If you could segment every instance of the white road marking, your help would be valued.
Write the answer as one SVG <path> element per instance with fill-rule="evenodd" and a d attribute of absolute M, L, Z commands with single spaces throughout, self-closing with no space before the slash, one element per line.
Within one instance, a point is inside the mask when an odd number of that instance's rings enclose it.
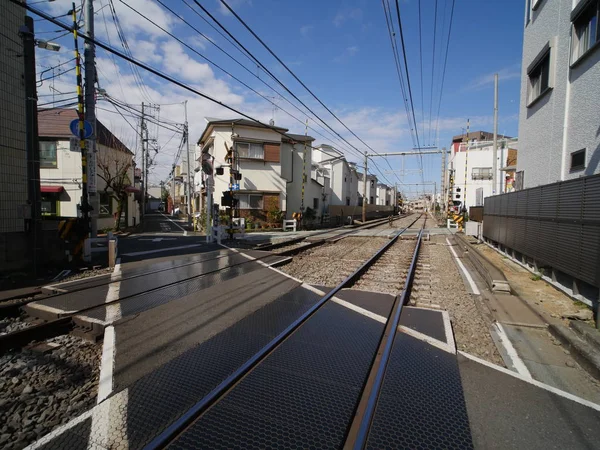
<path fill-rule="evenodd" d="M 459 258 L 448 238 L 445 239 L 459 267 L 463 273 L 469 284 L 472 291 L 475 295 L 480 295 L 480 292 L 473 279 L 468 271 L 462 262 Z"/>
<path fill-rule="evenodd" d="M 136 256 L 150 254 L 154 253 L 165 252 L 175 250 L 190 248 L 202 246 L 204 244 L 191 244 L 189 245 L 179 246 L 153 250 L 135 252 L 125 253 L 124 252 L 123 256 Z"/>
<path fill-rule="evenodd" d="M 518 354 L 507 335 L 504 329 L 500 323 L 496 322 L 495 325 L 502 344 L 512 362 L 512 364 L 516 371 L 522 376 L 528 378 L 532 378 L 530 373 L 525 364 Z"/>
<path fill-rule="evenodd" d="M 410 336 L 420 340 L 429 344 L 437 348 L 452 354 L 455 354 L 456 352 L 455 348 L 451 346 L 444 342 L 440 341 L 425 334 L 417 331 L 408 327 L 400 325 L 398 326 L 398 330 Z"/>
<path fill-rule="evenodd" d="M 380 323 L 384 324 L 387 322 L 387 318 L 377 314 L 358 306 L 344 300 L 340 299 L 336 297 L 333 297 L 332 301 L 338 304 L 358 313 L 364 316 L 372 319 Z"/>
<path fill-rule="evenodd" d="M 186 234 L 187 236 L 187 231 L 184 229 L 170 218 L 167 216 L 161 213 L 161 216 L 165 218 L 170 222 L 172 223 L 182 231 L 183 231 L 185 237 Z"/>
<path fill-rule="evenodd" d="M 274 271 L 281 275 L 303 284 L 303 281 L 281 271 L 276 268 L 272 267 L 272 265 L 264 262 L 253 257 L 234 248 L 229 247 L 223 244 L 220 244 L 221 246 L 241 255 L 246 258 L 250 260 L 254 261 L 261 265 Z M 271 264 L 274 264 L 281 261 L 277 261 Z M 277 254 L 273 254 L 273 256 L 278 256 Z"/>
<path fill-rule="evenodd" d="M 529 377 L 524 376 L 518 373 L 503 367 L 494 364 L 462 351 L 458 351 L 458 353 L 469 359 L 513 377 L 535 386 L 553 393 L 557 395 L 598 411 L 600 411 L 600 405 L 589 401 L 541 382 Z"/>
<path fill-rule="evenodd" d="M 104 334 L 103 348 L 101 360 L 100 373 L 97 399 L 97 403 L 101 403 L 105 399 L 111 394 L 113 385 L 113 377 L 114 361 L 116 349 L 116 342 L 114 326 L 110 326 L 105 329 Z M 118 320 L 121 316 L 121 312 L 120 301 L 107 306 L 106 315 L 106 322 Z M 109 287 L 106 297 L 105 303 L 113 302 L 119 299 L 121 281 L 114 281 Z M 121 269 L 120 258 L 118 258 L 111 278 L 114 279 L 120 278 L 121 274 Z"/>
<path fill-rule="evenodd" d="M 141 238 L 137 240 L 142 241 L 147 241 L 156 242 L 160 242 L 164 240 L 177 240 L 177 238 L 158 237 L 156 238 Z"/>
<path fill-rule="evenodd" d="M 456 353 L 456 345 L 453 334 L 451 322 L 450 317 L 448 311 L 444 310 L 442 311 L 445 332 L 446 340 L 448 345 L 455 350 L 452 352 Z"/>

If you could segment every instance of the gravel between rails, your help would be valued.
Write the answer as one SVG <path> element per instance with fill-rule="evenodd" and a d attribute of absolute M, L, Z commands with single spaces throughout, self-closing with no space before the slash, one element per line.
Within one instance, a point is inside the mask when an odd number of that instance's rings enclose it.
<path fill-rule="evenodd" d="M 389 240 L 385 238 L 359 237 L 349 237 L 332 244 L 326 244 L 315 248 L 293 257 L 292 261 L 278 269 L 309 284 L 327 286 L 335 286 L 341 282 Z"/>
<path fill-rule="evenodd" d="M 289 250 L 301 248 L 310 244 L 310 242 L 306 242 L 302 241 L 297 243 L 287 245 L 287 246 L 280 247 L 276 249 L 272 250 L 272 252 L 278 254 Z"/>
<path fill-rule="evenodd" d="M 436 305 L 449 312 L 458 349 L 474 355 L 498 365 L 505 366 L 498 352 L 489 331 L 491 325 L 481 313 L 476 302 L 481 301 L 467 291 L 457 266 L 452 255 L 449 250 L 444 235 L 432 236 L 429 242 L 423 242 L 417 267 L 416 278 L 410 300 L 411 304 L 424 307 L 431 305 Z"/>
<path fill-rule="evenodd" d="M 0 319 L 0 336 L 24 329 L 30 327 L 33 323 L 26 320 L 26 314 L 22 313 L 17 317 L 7 317 Z"/>
<path fill-rule="evenodd" d="M 398 240 L 368 269 L 352 287 L 352 289 L 396 295 L 403 289 L 405 280 L 415 247 L 416 240 Z"/>
<path fill-rule="evenodd" d="M 76 337 L 66 335 L 43 341 L 47 344 L 56 345 L 55 349 L 44 354 L 31 350 L 27 350 L 10 352 L 0 357 L 0 446 L 4 449 L 21 449 L 50 432 L 55 428 L 78 416 L 92 407 L 96 401 L 102 345 L 88 342 Z"/>

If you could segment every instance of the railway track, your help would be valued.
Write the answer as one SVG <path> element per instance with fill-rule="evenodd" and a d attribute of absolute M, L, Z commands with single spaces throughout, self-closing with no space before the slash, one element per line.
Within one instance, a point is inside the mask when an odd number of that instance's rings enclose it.
<path fill-rule="evenodd" d="M 324 446 L 341 447 L 344 443 L 354 448 L 363 448 L 369 435 L 369 429 L 396 333 L 402 308 L 408 299 L 417 261 L 425 220 L 422 220 L 417 238 L 410 240 L 409 254 L 393 264 L 390 260 L 399 256 L 401 247 L 395 247 L 400 239 L 400 234 L 385 243 L 342 281 L 326 293 L 309 309 L 225 379 L 144 447 L 148 449 L 171 448 L 231 448 L 242 442 L 249 447 L 279 446 L 318 447 Z M 335 323 L 332 315 L 334 311 L 344 310 L 336 296 L 352 286 L 374 287 L 378 281 L 368 275 L 391 263 L 397 271 L 401 289 L 397 291 L 389 314 L 381 326 L 373 328 L 371 323 L 356 315 L 348 316 L 349 323 Z M 295 372 L 308 372 L 313 381 L 308 385 L 303 383 L 307 380 L 295 376 Z M 314 434 L 327 435 L 328 441 L 321 441 L 311 433 L 311 427 L 317 427 Z M 249 416 L 234 413 L 248 409 L 253 413 Z M 325 406 L 329 402 L 335 413 Z M 392 248 L 391 258 L 385 257 Z M 414 226 L 417 220 L 408 226 Z"/>

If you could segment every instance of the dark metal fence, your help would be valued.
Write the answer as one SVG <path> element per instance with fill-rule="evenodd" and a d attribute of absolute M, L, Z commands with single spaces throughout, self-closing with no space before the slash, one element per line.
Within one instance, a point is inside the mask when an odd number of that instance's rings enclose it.
<path fill-rule="evenodd" d="M 596 287 L 600 287 L 600 174 L 573 180 L 565 181 L 486 198 L 484 206 L 483 237 L 512 249 L 531 259 L 539 266 L 549 266 Z"/>

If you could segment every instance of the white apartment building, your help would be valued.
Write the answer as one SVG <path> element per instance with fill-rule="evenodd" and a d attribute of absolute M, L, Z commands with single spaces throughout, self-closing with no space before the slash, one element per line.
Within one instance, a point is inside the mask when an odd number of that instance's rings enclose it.
<path fill-rule="evenodd" d="M 456 206 L 463 207 L 466 198 L 466 207 L 483 206 L 483 198 L 505 192 L 510 189 L 510 175 L 507 175 L 507 162 L 511 162 L 508 156 L 516 153 L 517 139 L 504 138 L 498 139 L 497 158 L 497 184 L 496 189 L 493 188 L 493 141 L 472 141 L 467 145 L 461 142 L 453 142 L 448 163 L 448 171 L 453 171 L 454 179 L 453 199 Z"/>
<path fill-rule="evenodd" d="M 600 121 L 600 0 L 526 0 L 522 69 L 519 133 L 520 149 L 517 167 L 517 184 L 526 188 L 600 173 L 600 135 L 598 128 Z"/>
<path fill-rule="evenodd" d="M 322 144 L 313 150 L 313 161 L 321 168 L 325 169 L 330 179 L 331 192 L 330 205 L 336 205 L 354 206 L 358 205 L 358 174 L 354 165 L 347 162 L 343 153 L 326 144 Z"/>
<path fill-rule="evenodd" d="M 212 178 L 214 186 L 213 203 L 222 204 L 223 192 L 230 190 L 230 167 L 225 157 L 230 148 L 236 153 L 237 169 L 241 174 L 242 180 L 234 180 L 239 187 L 235 193 L 235 198 L 239 200 L 239 207 L 242 217 L 252 217 L 266 222 L 268 211 L 273 210 L 287 211 L 287 185 L 289 174 L 282 173 L 282 135 L 276 131 L 245 119 L 228 119 L 224 120 L 207 118 L 207 125 L 198 142 L 199 150 L 198 161 L 207 157 L 214 169 L 223 168 L 223 175 L 215 173 Z M 283 134 L 288 129 L 277 127 Z"/>
<path fill-rule="evenodd" d="M 367 175 L 366 180 L 366 196 L 367 204 L 372 205 L 376 205 L 377 193 L 377 179 L 376 175 Z M 358 173 L 358 203 L 360 207 L 362 204 L 364 189 L 364 173 Z"/>
<path fill-rule="evenodd" d="M 78 144 L 71 133 L 69 126 L 70 122 L 78 117 L 76 110 L 72 109 L 56 108 L 38 111 L 38 123 L 40 150 L 40 175 L 42 216 L 78 217 L 82 193 L 82 174 L 81 155 Z M 108 173 L 115 174 L 121 170 L 126 170 L 130 186 L 126 188 L 127 196 L 121 216 L 121 225 L 126 226 L 133 226 L 139 222 L 139 206 L 134 197 L 139 190 L 134 187 L 133 153 L 98 120 L 96 132 L 97 154 L 96 181 L 97 194 L 100 198 L 98 216 L 98 229 L 114 227 L 117 210 L 117 202 L 111 195 L 111 190 L 105 191 L 106 184 L 102 177 L 101 163 L 107 166 Z"/>
<path fill-rule="evenodd" d="M 393 198 L 392 200 L 393 192 L 393 188 L 390 187 L 383 183 L 377 183 L 377 194 L 376 205 L 383 206 L 393 206 Z"/>
<path fill-rule="evenodd" d="M 303 172 L 305 177 L 304 188 L 304 209 L 309 208 L 314 211 L 315 217 L 312 221 L 320 223 L 322 217 L 327 214 L 332 195 L 330 183 L 330 174 L 328 170 L 318 165 L 314 160 L 316 150 L 312 149 L 314 138 L 309 136 L 286 133 L 282 140 L 282 175 L 287 180 L 286 187 L 287 206 L 286 217 L 291 220 L 293 212 L 300 212 L 302 208 L 302 178 Z"/>

